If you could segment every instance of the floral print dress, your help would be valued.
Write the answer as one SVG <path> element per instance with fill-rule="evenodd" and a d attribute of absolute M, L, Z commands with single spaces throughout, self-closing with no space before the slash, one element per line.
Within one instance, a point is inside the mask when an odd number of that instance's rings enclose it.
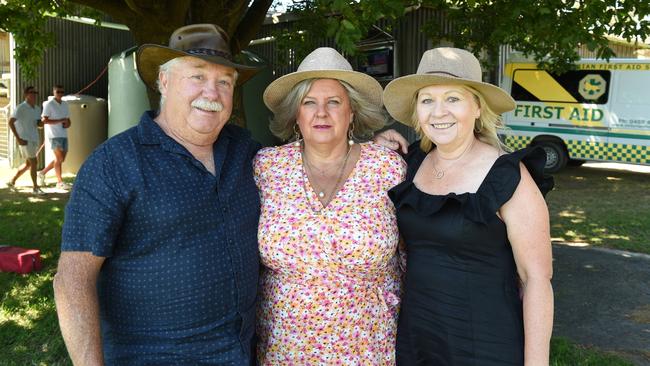
<path fill-rule="evenodd" d="M 386 192 L 405 178 L 405 163 L 396 153 L 371 143 L 361 144 L 360 156 L 351 174 L 329 204 L 323 208 L 302 167 L 301 148 L 292 144 L 260 150 L 254 161 L 255 178 L 260 191 L 262 206 L 258 235 L 261 260 L 264 266 L 261 276 L 257 315 L 258 359 L 261 365 L 394 365 L 396 327 L 400 290 L 400 274 L 397 261 L 398 234 L 394 207 Z"/>

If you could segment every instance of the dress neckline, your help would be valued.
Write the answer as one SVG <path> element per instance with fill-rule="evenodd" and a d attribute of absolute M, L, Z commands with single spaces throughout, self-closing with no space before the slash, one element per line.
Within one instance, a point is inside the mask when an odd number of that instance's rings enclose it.
<path fill-rule="evenodd" d="M 360 163 L 366 152 L 366 144 L 362 143 L 358 143 L 360 150 L 359 156 L 352 170 L 345 179 L 342 184 L 340 189 L 336 191 L 334 195 L 327 205 L 323 205 L 321 201 L 317 198 L 317 194 L 308 178 L 306 172 L 303 168 L 302 154 L 299 147 L 295 150 L 297 161 L 296 170 L 297 168 L 302 183 L 306 189 L 303 193 L 312 213 L 318 216 L 321 215 L 333 207 L 340 201 L 340 195 L 347 191 L 350 183 L 356 176 L 359 169 Z M 315 209 L 316 206 L 320 209 Z"/>
<path fill-rule="evenodd" d="M 526 148 L 501 155 L 493 163 L 476 192 L 456 193 L 452 192 L 442 195 L 431 195 L 420 190 L 413 183 L 414 171 L 420 167 L 425 153 L 418 147 L 413 146 L 406 158 L 409 168 L 407 179 L 389 190 L 388 194 L 398 211 L 406 207 L 413 208 L 418 214 L 429 217 L 448 205 L 458 204 L 464 216 L 471 221 L 481 224 L 486 224 L 490 223 L 498 209 L 510 199 L 514 193 L 521 180 L 520 163 L 523 163 L 543 195 L 553 188 L 553 178 L 543 173 L 546 157 L 544 150 L 538 147 Z"/>
<path fill-rule="evenodd" d="M 475 192 L 460 192 L 462 193 L 451 192 L 444 194 L 434 194 L 428 193 L 422 190 L 415 184 L 414 179 L 421 165 L 424 161 L 428 154 L 423 151 L 418 147 L 419 151 L 422 153 L 422 157 L 418 159 L 416 168 L 414 166 L 414 174 L 410 177 L 409 184 L 416 188 L 414 189 L 424 195 L 432 197 L 450 197 L 471 196 L 479 194 L 484 188 L 487 183 L 488 179 L 493 172 L 495 167 L 497 166 L 502 158 L 508 155 L 507 153 L 502 154 L 498 156 L 492 164 L 478 187 Z"/>

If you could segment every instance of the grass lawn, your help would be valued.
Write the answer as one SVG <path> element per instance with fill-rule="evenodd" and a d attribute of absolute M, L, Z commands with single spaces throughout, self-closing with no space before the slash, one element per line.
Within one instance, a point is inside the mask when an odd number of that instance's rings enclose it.
<path fill-rule="evenodd" d="M 51 285 L 59 253 L 60 233 L 67 194 L 50 194 L 44 198 L 36 198 L 26 193 L 15 194 L 4 188 L 0 188 L 0 245 L 14 245 L 40 249 L 44 265 L 42 272 L 23 276 L 0 272 L 0 366 L 19 365 L 70 365 L 58 327 Z M 569 168 L 556 176 L 556 190 L 550 193 L 548 197 L 552 224 L 552 236 L 557 240 L 572 242 L 585 242 L 596 245 L 649 253 L 650 235 L 648 228 L 650 224 L 650 174 L 607 171 L 585 168 Z M 616 356 L 577 346 L 565 339 L 555 338 L 552 343 L 552 353 L 551 366 L 572 366 L 631 365 Z"/>
<path fill-rule="evenodd" d="M 43 270 L 37 273 L 22 275 L 0 272 L 0 365 L 70 365 L 63 341 L 59 332 L 53 296 L 52 281 L 59 255 L 59 247 L 64 206 L 68 199 L 68 194 L 49 194 L 44 198 L 34 197 L 27 193 L 30 189 L 25 188 L 24 193 L 13 193 L 6 189 L 0 189 L 0 245 L 12 245 L 40 249 L 43 263 Z"/>
<path fill-rule="evenodd" d="M 551 344 L 551 357 L 549 365 L 554 366 L 633 366 L 633 363 L 627 361 L 615 355 L 601 352 L 591 349 L 575 345 L 570 341 L 564 338 L 553 338 Z"/>
<path fill-rule="evenodd" d="M 551 236 L 554 241 L 591 245 L 650 254 L 650 173 L 641 173 L 581 167 L 568 167 L 555 176 L 555 189 L 546 196 L 551 216 Z"/>

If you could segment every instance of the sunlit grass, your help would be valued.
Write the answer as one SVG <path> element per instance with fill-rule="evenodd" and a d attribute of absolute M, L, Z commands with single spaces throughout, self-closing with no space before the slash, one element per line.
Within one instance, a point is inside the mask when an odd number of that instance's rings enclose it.
<path fill-rule="evenodd" d="M 60 237 L 64 206 L 67 201 L 67 194 L 50 193 L 44 198 L 36 198 L 27 192 L 13 193 L 4 188 L 0 190 L 0 245 L 10 245 L 40 249 L 43 268 L 40 272 L 23 275 L 0 272 L 0 366 L 45 365 L 70 365 L 58 327 L 52 289 L 52 280 L 59 255 Z"/>
<path fill-rule="evenodd" d="M 556 242 L 577 243 L 586 243 L 590 245 L 646 253 L 650 253 L 650 201 L 650 174 L 646 173 L 585 168 L 569 167 L 555 175 L 555 189 L 547 195 L 547 200 L 551 216 L 551 235 Z"/>

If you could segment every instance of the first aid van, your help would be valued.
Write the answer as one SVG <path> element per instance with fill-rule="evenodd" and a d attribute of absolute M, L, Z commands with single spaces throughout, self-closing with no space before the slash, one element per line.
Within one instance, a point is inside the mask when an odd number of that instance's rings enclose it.
<path fill-rule="evenodd" d="M 515 110 L 502 115 L 507 127 L 499 132 L 506 145 L 515 150 L 531 145 L 543 146 L 547 154 L 547 172 L 556 172 L 571 162 L 579 164 L 587 160 L 644 164 L 650 164 L 650 59 L 612 59 L 608 60 L 583 59 L 578 62 L 576 69 L 562 73 L 555 73 L 538 68 L 534 61 L 510 59 L 503 68 L 502 87 L 509 92 L 516 102 Z"/>

